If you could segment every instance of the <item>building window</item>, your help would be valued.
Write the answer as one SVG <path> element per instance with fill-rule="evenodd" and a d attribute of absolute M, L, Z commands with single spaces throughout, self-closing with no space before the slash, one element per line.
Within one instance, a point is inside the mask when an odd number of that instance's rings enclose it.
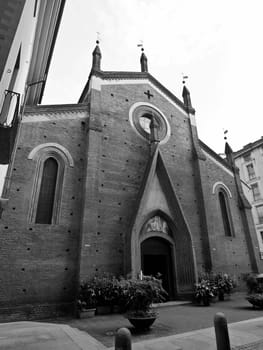
<path fill-rule="evenodd" d="M 263 231 L 260 231 L 261 242 L 263 245 Z"/>
<path fill-rule="evenodd" d="M 247 165 L 247 171 L 249 180 L 254 179 L 256 176 L 254 167 L 252 163 L 251 163 Z"/>
<path fill-rule="evenodd" d="M 256 201 L 260 199 L 261 199 L 261 197 L 259 189 L 258 183 L 254 183 L 256 184 L 252 184 L 251 187 L 253 198 L 254 201 Z"/>
<path fill-rule="evenodd" d="M 228 205 L 227 196 L 223 190 L 220 190 L 218 194 L 219 201 L 220 205 L 221 212 L 225 236 L 232 236 L 231 223 L 230 219 L 230 215 Z"/>
<path fill-rule="evenodd" d="M 32 192 L 28 216 L 29 223 L 46 224 L 58 224 L 60 214 L 65 174 L 70 168 L 74 167 L 74 161 L 69 151 L 62 145 L 55 143 L 45 143 L 39 145 L 32 149 L 27 158 L 35 163 L 35 174 L 32 185 Z"/>
<path fill-rule="evenodd" d="M 243 155 L 244 162 L 245 161 L 246 162 L 251 161 L 251 153 L 250 152 Z"/>
<path fill-rule="evenodd" d="M 39 195 L 35 222 L 42 224 L 51 224 L 52 220 L 54 204 L 56 188 L 57 181 L 58 167 L 58 163 L 54 158 L 50 157 L 44 162 L 41 182 Z"/>
<path fill-rule="evenodd" d="M 258 206 L 256 207 L 258 218 L 258 223 L 261 224 L 263 223 L 263 205 Z"/>

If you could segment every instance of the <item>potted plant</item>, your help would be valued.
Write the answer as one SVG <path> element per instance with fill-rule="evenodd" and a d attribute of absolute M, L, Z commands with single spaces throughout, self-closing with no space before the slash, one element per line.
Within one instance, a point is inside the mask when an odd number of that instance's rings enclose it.
<path fill-rule="evenodd" d="M 95 315 L 95 313 L 97 302 L 94 288 L 93 287 L 92 283 L 88 282 L 82 282 L 80 285 L 78 298 L 77 303 L 77 307 L 78 317 L 80 318 L 84 318 L 91 317 Z"/>
<path fill-rule="evenodd" d="M 97 306 L 96 313 L 99 315 L 110 314 L 112 310 L 112 308 L 113 302 L 115 297 L 116 299 L 114 284 L 116 281 L 113 283 L 114 278 L 110 276 L 106 275 L 105 275 L 101 277 L 94 277 L 92 281 L 91 282 L 93 286 L 95 293 L 97 302 Z"/>
<path fill-rule="evenodd" d="M 263 291 L 263 286 L 261 280 L 260 275 L 252 274 L 246 274 L 244 278 L 245 281 L 247 286 L 247 290 L 248 294 L 254 294 L 259 293 L 260 295 Z"/>
<path fill-rule="evenodd" d="M 254 308 L 259 307 L 257 308 L 263 309 L 263 294 L 261 293 L 255 293 L 253 294 L 252 294 L 246 297 L 247 300 L 252 304 Z"/>
<path fill-rule="evenodd" d="M 216 287 L 211 283 L 209 279 L 201 278 L 200 278 L 198 283 L 195 284 L 194 299 L 195 297 L 196 302 L 201 303 L 205 306 L 209 306 L 210 304 L 211 299 L 216 295 Z"/>
<path fill-rule="evenodd" d="M 163 288 L 161 281 L 151 276 L 142 276 L 142 279 L 130 279 L 123 283 L 123 295 L 126 299 L 126 316 L 132 325 L 138 330 L 144 330 L 149 328 L 153 323 L 157 317 L 157 312 L 151 307 L 154 302 L 158 303 L 166 300 L 167 294 Z"/>
<path fill-rule="evenodd" d="M 124 299 L 123 293 L 125 289 L 122 288 L 124 279 L 121 276 L 118 280 L 115 276 L 114 278 L 113 276 L 111 285 L 112 305 L 112 312 L 115 313 L 122 313 L 124 309 L 125 297 Z"/>
<path fill-rule="evenodd" d="M 235 286 L 235 284 L 232 278 L 227 274 L 226 274 L 219 273 L 215 275 L 214 280 L 214 286 L 215 286 L 217 290 L 218 298 L 221 301 L 223 301 L 225 297 L 225 293 L 226 294 L 230 295 Z"/>

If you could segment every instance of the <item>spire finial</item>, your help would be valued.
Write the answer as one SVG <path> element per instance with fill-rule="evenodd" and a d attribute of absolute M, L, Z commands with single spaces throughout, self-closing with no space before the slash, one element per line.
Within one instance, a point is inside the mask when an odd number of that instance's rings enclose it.
<path fill-rule="evenodd" d="M 225 150 L 224 152 L 226 156 L 226 158 L 229 164 L 233 165 L 233 151 L 227 140 L 227 136 L 228 130 L 223 129 L 225 144 Z"/>
<path fill-rule="evenodd" d="M 96 32 L 97 35 L 96 44 L 99 44 L 100 40 L 100 32 Z"/>
<path fill-rule="evenodd" d="M 96 46 L 93 52 L 93 56 L 92 69 L 95 70 L 101 70 L 101 57 L 102 57 L 99 45 L 100 41 L 99 42 L 99 37 L 100 33 L 98 31 L 97 33 Z"/>
<path fill-rule="evenodd" d="M 141 47 L 141 55 L 140 59 L 141 67 L 141 72 L 148 72 L 148 67 L 147 58 L 144 52 L 143 42 L 142 39 L 138 45 L 137 43 L 137 47 Z"/>
<path fill-rule="evenodd" d="M 224 140 L 227 141 L 227 136 L 228 130 L 223 129 L 224 136 Z"/>
<path fill-rule="evenodd" d="M 183 90 L 182 97 L 183 95 L 184 104 L 187 109 L 188 113 L 190 113 L 194 114 L 195 112 L 194 108 L 192 107 L 190 93 L 188 89 L 185 84 L 185 83 L 188 78 L 188 76 L 183 74 L 182 73 L 183 77 L 182 83 L 183 85 Z"/>
<path fill-rule="evenodd" d="M 182 72 L 182 77 L 183 81 L 182 79 L 182 84 L 185 85 L 186 81 L 188 78 L 188 76 L 183 74 Z"/>

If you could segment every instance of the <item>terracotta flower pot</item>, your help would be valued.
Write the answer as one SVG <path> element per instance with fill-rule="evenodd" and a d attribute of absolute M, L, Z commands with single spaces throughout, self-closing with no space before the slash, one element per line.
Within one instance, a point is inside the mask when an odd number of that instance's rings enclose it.
<path fill-rule="evenodd" d="M 89 308 L 91 309 L 86 309 L 79 312 L 79 318 L 82 319 L 93 317 L 95 316 L 95 314 L 96 308 Z"/>

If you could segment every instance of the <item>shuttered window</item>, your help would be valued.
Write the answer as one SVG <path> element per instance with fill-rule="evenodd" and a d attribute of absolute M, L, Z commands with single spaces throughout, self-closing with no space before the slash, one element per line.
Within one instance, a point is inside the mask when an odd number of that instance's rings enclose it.
<path fill-rule="evenodd" d="M 58 163 L 54 158 L 50 157 L 44 163 L 41 183 L 38 201 L 37 207 L 36 218 L 35 222 L 42 224 L 52 224 L 52 218 L 54 203 L 56 188 L 58 169 Z"/>
<path fill-rule="evenodd" d="M 225 234 L 227 236 L 232 236 L 231 231 L 230 219 L 229 216 L 227 204 L 225 196 L 225 194 L 221 191 L 220 190 L 218 195 L 219 197 L 220 206 L 222 217 Z"/>

